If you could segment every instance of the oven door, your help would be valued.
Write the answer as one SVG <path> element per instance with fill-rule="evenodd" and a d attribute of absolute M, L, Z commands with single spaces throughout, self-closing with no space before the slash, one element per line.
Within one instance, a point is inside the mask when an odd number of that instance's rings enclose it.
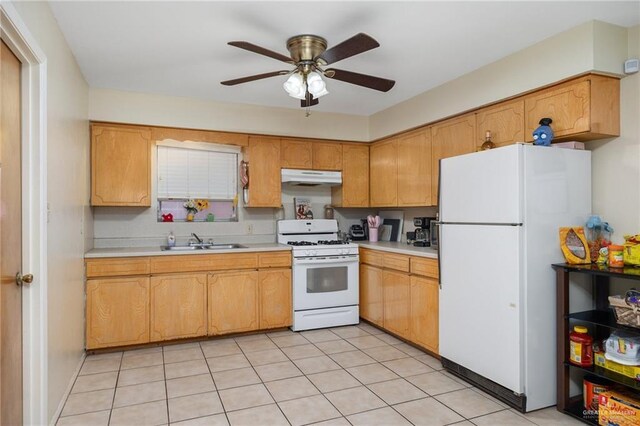
<path fill-rule="evenodd" d="M 295 311 L 333 307 L 357 305 L 359 298 L 359 256 L 331 256 L 322 258 L 293 258 L 293 295 Z"/>

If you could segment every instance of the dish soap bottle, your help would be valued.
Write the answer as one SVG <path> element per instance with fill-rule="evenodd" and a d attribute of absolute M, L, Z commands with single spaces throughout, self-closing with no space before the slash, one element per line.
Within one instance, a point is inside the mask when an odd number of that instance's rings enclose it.
<path fill-rule="evenodd" d="M 170 247 L 174 247 L 176 243 L 176 239 L 173 233 L 171 231 L 167 237 L 167 245 Z"/>

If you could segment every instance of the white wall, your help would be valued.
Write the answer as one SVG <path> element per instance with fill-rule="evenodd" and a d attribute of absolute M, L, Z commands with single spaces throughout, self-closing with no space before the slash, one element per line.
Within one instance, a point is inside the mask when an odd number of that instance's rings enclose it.
<path fill-rule="evenodd" d="M 80 361 L 84 346 L 84 280 L 83 257 L 86 245 L 92 242 L 92 216 L 88 207 L 89 191 L 89 131 L 87 118 L 88 110 L 88 87 L 47 4 L 40 2 L 15 2 L 14 6 L 47 57 L 47 104 L 48 198 L 50 213 L 48 228 L 48 354 L 48 417 L 52 417 Z"/>

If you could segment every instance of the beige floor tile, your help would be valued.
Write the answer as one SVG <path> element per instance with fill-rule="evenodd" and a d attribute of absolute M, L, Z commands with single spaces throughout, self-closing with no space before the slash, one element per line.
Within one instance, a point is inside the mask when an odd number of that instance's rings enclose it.
<path fill-rule="evenodd" d="M 369 385 L 367 387 L 375 393 L 388 404 L 391 405 L 427 397 L 428 395 L 404 379 L 393 380 Z"/>
<path fill-rule="evenodd" d="M 407 420 L 390 407 L 386 407 L 348 416 L 348 421 L 355 426 L 388 426 L 392 425 L 395 426 L 412 425 Z"/>
<path fill-rule="evenodd" d="M 451 379 L 459 383 L 465 387 L 468 388 L 472 388 L 473 386 L 472 384 L 453 374 L 445 370 L 440 372 L 442 373 L 442 374 Z"/>
<path fill-rule="evenodd" d="M 404 358 L 383 362 L 382 364 L 392 370 L 397 374 L 403 377 L 413 376 L 426 373 L 433 372 L 434 370 L 422 363 L 412 358 Z"/>
<path fill-rule="evenodd" d="M 344 352 L 356 350 L 358 349 L 344 340 L 340 339 L 340 340 L 327 341 L 323 342 L 319 342 L 315 344 L 321 351 L 328 355 Z"/>
<path fill-rule="evenodd" d="M 301 376 L 302 372 L 290 361 L 286 361 L 282 362 L 260 366 L 256 366 L 255 369 L 262 380 L 264 382 L 274 381 L 292 377 Z"/>
<path fill-rule="evenodd" d="M 167 402 L 165 400 L 118 408 L 113 410 L 111 414 L 110 425 L 120 426 L 145 425 L 163 425 L 168 423 L 167 412 Z"/>
<path fill-rule="evenodd" d="M 320 329 L 318 330 L 313 330 L 305 331 L 301 332 L 302 336 L 309 341 L 313 343 L 325 342 L 327 341 L 338 340 L 342 338 L 340 337 L 329 330 Z"/>
<path fill-rule="evenodd" d="M 253 352 L 249 352 L 245 354 L 246 357 L 253 366 L 264 365 L 288 360 L 285 354 L 279 349 L 269 349 L 269 350 Z"/>
<path fill-rule="evenodd" d="M 370 364 L 348 368 L 347 371 L 365 385 L 399 378 L 396 374 L 384 366 L 378 363 Z"/>
<path fill-rule="evenodd" d="M 280 348 L 293 346 L 309 344 L 309 341 L 301 335 L 297 334 L 288 335 L 279 337 L 271 337 L 271 340 Z"/>
<path fill-rule="evenodd" d="M 395 405 L 394 409 L 416 426 L 437 426 L 446 425 L 464 420 L 465 419 L 433 398 L 426 398 L 418 400 Z"/>
<path fill-rule="evenodd" d="M 237 354 L 233 355 L 229 355 L 211 358 L 207 358 L 207 362 L 211 371 L 212 372 L 216 372 L 240 368 L 249 367 L 251 366 L 249 362 L 246 357 L 242 354 Z"/>
<path fill-rule="evenodd" d="M 120 370 L 121 360 L 118 358 L 108 358 L 105 359 L 93 361 L 86 359 L 85 360 L 81 369 L 79 375 L 95 374 L 116 371 Z"/>
<path fill-rule="evenodd" d="M 121 368 L 123 370 L 135 368 L 146 367 L 156 365 L 161 365 L 164 363 L 163 356 L 163 352 L 155 352 L 157 353 L 152 353 L 134 356 L 128 357 L 123 357 Z"/>
<path fill-rule="evenodd" d="M 169 350 L 164 352 L 164 360 L 165 364 L 171 363 L 188 361 L 195 360 L 204 359 L 203 352 L 198 343 L 198 347 L 192 347 L 184 349 Z"/>
<path fill-rule="evenodd" d="M 216 415 L 201 417 L 193 419 L 177 422 L 172 423 L 172 425 L 187 426 L 228 426 L 229 424 L 226 414 L 216 414 Z"/>
<path fill-rule="evenodd" d="M 341 417 L 340 413 L 333 406 L 324 396 L 320 395 L 314 396 L 287 401 L 282 402 L 278 404 L 287 418 L 293 426 L 297 426 L 331 419 Z"/>
<path fill-rule="evenodd" d="M 306 358 L 295 360 L 294 362 L 299 369 L 305 374 L 313 374 L 321 372 L 334 370 L 341 369 L 339 365 L 326 355 L 316 357 Z"/>
<path fill-rule="evenodd" d="M 346 339 L 350 343 L 356 347 L 361 350 L 370 348 L 377 347 L 387 346 L 387 344 L 375 336 L 367 335 L 368 336 L 355 337 Z"/>
<path fill-rule="evenodd" d="M 207 364 L 203 358 L 202 360 L 188 361 L 176 363 L 166 364 L 165 367 L 166 380 L 182 377 L 204 374 L 209 373 L 209 370 Z"/>
<path fill-rule="evenodd" d="M 321 392 L 325 393 L 359 386 L 362 384 L 356 380 L 356 379 L 344 370 L 335 370 L 311 375 L 307 376 Z"/>
<path fill-rule="evenodd" d="M 144 367 L 135 369 L 123 370 L 119 372 L 117 387 L 126 386 L 157 381 L 163 381 L 165 377 L 164 374 L 164 365 L 158 365 L 156 366 Z"/>
<path fill-rule="evenodd" d="M 253 368 L 241 368 L 243 369 L 230 370 L 213 373 L 214 382 L 218 390 L 250 385 L 262 382 L 255 372 Z"/>
<path fill-rule="evenodd" d="M 252 385 L 223 390 L 219 392 L 225 411 L 229 412 L 273 403 L 274 401 L 267 389 L 263 384 L 256 384 Z"/>
<path fill-rule="evenodd" d="M 164 344 L 163 349 L 165 353 L 173 351 L 177 351 L 193 349 L 200 349 L 200 343 L 198 342 L 190 342 L 188 343 L 181 343 L 176 344 L 168 343 Z"/>
<path fill-rule="evenodd" d="M 224 411 L 219 397 L 217 392 L 209 392 L 205 393 L 174 398 L 168 400 L 169 414 L 169 418 L 170 422 L 174 422 L 221 413 Z"/>
<path fill-rule="evenodd" d="M 118 371 L 94 374 L 90 375 L 78 376 L 72 388 L 71 393 L 87 392 L 91 391 L 115 388 L 117 377 L 118 379 Z"/>
<path fill-rule="evenodd" d="M 470 389 L 465 389 L 457 391 L 451 392 L 435 396 L 434 398 L 468 419 L 469 418 L 485 415 L 494 412 L 503 410 L 504 408 L 489 399 Z"/>
<path fill-rule="evenodd" d="M 228 415 L 231 426 L 254 426 L 258 423 L 271 426 L 289 426 L 289 423 L 276 404 L 268 405 L 241 410 L 228 413 Z"/>
<path fill-rule="evenodd" d="M 298 333 L 291 331 L 293 330 L 287 329 L 285 330 L 283 330 L 266 333 L 269 338 L 279 337 L 293 335 L 298 334 Z"/>
<path fill-rule="evenodd" d="M 90 361 L 95 361 L 107 359 L 121 359 L 123 355 L 123 351 L 120 351 L 116 352 L 110 352 L 98 354 L 87 354 L 85 360 Z"/>
<path fill-rule="evenodd" d="M 205 357 L 207 358 L 230 355 L 237 354 L 241 354 L 242 352 L 240 348 L 235 341 L 231 339 L 223 340 L 210 341 L 201 343 L 201 347 Z"/>
<path fill-rule="evenodd" d="M 347 326 L 343 327 L 339 327 L 330 329 L 333 333 L 339 336 L 344 339 L 348 339 L 356 337 L 369 336 L 370 334 L 362 329 L 356 326 Z"/>
<path fill-rule="evenodd" d="M 77 415 L 66 417 L 61 417 L 56 424 L 58 426 L 85 426 L 89 425 L 94 426 L 107 426 L 109 422 L 110 410 L 105 410 L 107 411 L 102 411 Z"/>
<path fill-rule="evenodd" d="M 243 352 L 247 353 L 249 352 L 262 351 L 270 349 L 276 349 L 277 347 L 270 339 L 265 337 L 264 339 L 245 340 L 241 340 L 237 342 Z"/>
<path fill-rule="evenodd" d="M 555 406 L 531 412 L 525 414 L 517 412 L 513 409 L 509 410 L 523 417 L 539 426 L 563 426 L 582 425 L 583 423 L 569 416 L 558 411 Z"/>
<path fill-rule="evenodd" d="M 425 392 L 430 395 L 436 395 L 457 390 L 463 389 L 466 387 L 446 376 L 440 372 L 433 372 L 409 377 L 406 379 L 415 385 Z"/>
<path fill-rule="evenodd" d="M 403 341 L 395 337 L 385 333 L 384 334 L 376 335 L 377 338 L 390 345 L 397 345 L 403 343 Z"/>
<path fill-rule="evenodd" d="M 389 345 L 383 346 L 364 349 L 363 352 L 370 356 L 374 359 L 379 362 L 388 361 L 403 358 L 410 357 L 407 354 Z"/>
<path fill-rule="evenodd" d="M 401 344 L 392 345 L 396 348 L 400 350 L 413 357 L 426 354 L 423 351 L 417 348 L 412 346 L 405 343 L 399 343 Z"/>
<path fill-rule="evenodd" d="M 343 352 L 339 353 L 330 355 L 331 358 L 344 368 L 348 368 L 377 362 L 372 358 L 367 355 L 362 351 L 356 350 L 357 351 Z"/>
<path fill-rule="evenodd" d="M 534 423 L 519 415 L 514 413 L 507 409 L 505 410 L 483 416 L 472 419 L 473 424 L 480 426 L 532 426 Z"/>
<path fill-rule="evenodd" d="M 346 389 L 325 394 L 326 398 L 345 416 L 384 407 L 386 404 L 366 387 L 362 386 L 354 388 Z"/>
<path fill-rule="evenodd" d="M 373 335 L 383 334 L 387 334 L 384 331 L 367 323 L 362 322 L 356 326 L 360 329 L 365 331 Z"/>
<path fill-rule="evenodd" d="M 315 395 L 319 393 L 316 387 L 305 377 L 296 377 L 287 379 L 269 382 L 266 386 L 273 397 L 277 402 Z"/>
<path fill-rule="evenodd" d="M 127 406 L 162 400 L 166 399 L 166 385 L 162 380 L 157 382 L 153 382 L 117 388 L 113 407 L 118 408 Z"/>
<path fill-rule="evenodd" d="M 351 424 L 347 419 L 343 417 L 333 419 L 315 423 L 312 423 L 313 426 L 351 426 Z"/>
<path fill-rule="evenodd" d="M 302 345 L 294 346 L 282 348 L 282 351 L 292 360 L 312 357 L 324 355 L 317 347 L 312 344 L 306 344 Z"/>
<path fill-rule="evenodd" d="M 82 393 L 72 394 L 69 396 L 62 411 L 61 416 L 67 416 L 111 409 L 115 389 L 110 389 L 106 390 L 102 390 Z"/>
<path fill-rule="evenodd" d="M 123 359 L 143 355 L 155 353 L 159 353 L 163 352 L 163 347 L 161 346 L 156 346 L 158 347 L 153 347 L 138 349 L 125 350 L 123 354 Z"/>
<path fill-rule="evenodd" d="M 213 380 L 210 374 L 203 374 L 201 375 L 191 376 L 167 380 L 166 383 L 168 398 L 173 398 L 200 393 L 211 392 L 216 390 Z"/>
<path fill-rule="evenodd" d="M 500 406 L 504 408 L 510 408 L 510 406 L 501 401 L 489 394 L 478 388 L 474 387 L 470 387 L 469 389 L 470 389 L 489 399 Z"/>
<path fill-rule="evenodd" d="M 232 338 L 237 342 L 256 340 L 270 340 L 266 333 L 254 333 L 252 334 L 248 334 Z"/>
<path fill-rule="evenodd" d="M 424 354 L 413 357 L 417 360 L 427 365 L 433 369 L 436 370 L 443 370 L 444 368 L 442 365 L 441 361 L 427 354 Z"/>

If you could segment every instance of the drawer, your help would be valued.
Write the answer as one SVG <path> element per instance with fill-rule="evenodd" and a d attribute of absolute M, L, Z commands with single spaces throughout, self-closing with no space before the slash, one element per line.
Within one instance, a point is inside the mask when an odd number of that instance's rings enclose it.
<path fill-rule="evenodd" d="M 416 275 L 420 275 L 437 279 L 439 275 L 438 263 L 436 259 L 420 258 L 415 257 L 411 257 L 410 262 L 410 272 Z"/>
<path fill-rule="evenodd" d="M 384 262 L 383 259 L 383 255 L 381 252 L 364 249 L 360 249 L 360 262 L 366 264 L 370 264 L 368 265 L 383 267 Z"/>
<path fill-rule="evenodd" d="M 283 251 L 281 252 L 273 252 L 259 253 L 258 258 L 258 264 L 259 268 L 274 268 L 291 267 L 291 251 Z"/>
<path fill-rule="evenodd" d="M 215 271 L 224 270 L 257 269 L 258 265 L 258 257 L 257 253 L 240 253 L 238 254 L 222 254 L 200 255 L 160 256 L 151 258 L 151 274 L 181 272 Z"/>
<path fill-rule="evenodd" d="M 405 255 L 393 254 L 387 253 L 383 253 L 383 264 L 384 268 L 397 270 L 405 272 L 409 272 L 409 257 Z"/>
<path fill-rule="evenodd" d="M 95 277 L 124 276 L 141 275 L 148 275 L 150 272 L 150 262 L 148 257 L 136 257 L 134 258 L 113 258 L 91 259 L 86 259 L 86 274 L 88 278 Z"/>

